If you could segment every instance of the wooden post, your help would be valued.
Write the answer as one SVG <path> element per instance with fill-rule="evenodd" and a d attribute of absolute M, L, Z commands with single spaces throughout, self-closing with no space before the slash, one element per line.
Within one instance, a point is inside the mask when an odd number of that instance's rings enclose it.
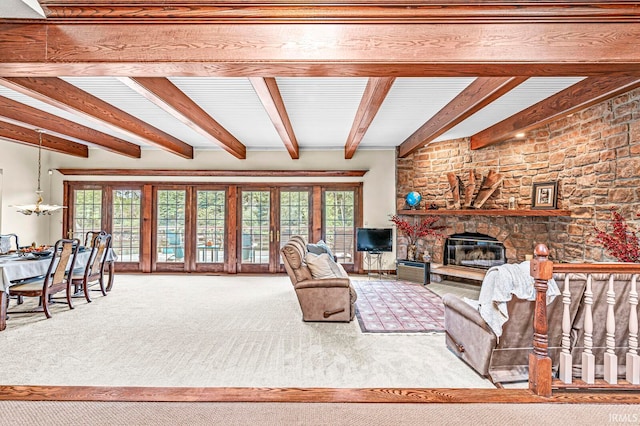
<path fill-rule="evenodd" d="M 533 350 L 529 357 L 529 389 L 539 396 L 551 397 L 552 365 L 551 360 L 548 355 L 548 327 L 546 303 L 547 295 L 548 280 L 552 278 L 553 270 L 553 262 L 548 260 L 549 249 L 543 244 L 538 244 L 535 248 L 535 257 L 531 262 L 530 273 L 534 280 L 534 285 L 536 292 L 534 320 Z"/>

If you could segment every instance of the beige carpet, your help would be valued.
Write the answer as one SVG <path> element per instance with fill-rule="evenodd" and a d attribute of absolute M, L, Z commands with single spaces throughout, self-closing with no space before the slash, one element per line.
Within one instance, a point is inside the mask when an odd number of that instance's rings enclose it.
<path fill-rule="evenodd" d="M 410 334 L 374 335 L 361 333 L 357 323 L 302 323 L 298 302 L 286 276 L 117 275 L 113 292 L 105 298 L 96 293 L 90 305 L 82 299 L 76 299 L 76 309 L 71 311 L 64 305 L 56 305 L 53 319 L 45 320 L 43 314 L 12 315 L 4 332 L 0 332 L 0 345 L 4 362 L 20 360 L 21 368 L 0 368 L 0 384 L 33 385 L 264 387 L 377 387 L 423 388 L 446 387 L 492 388 L 491 383 L 481 378 L 446 349 L 443 334 Z"/>
<path fill-rule="evenodd" d="M 83 425 L 139 425 L 191 425 L 330 425 L 334 426 L 381 425 L 509 425 L 513 424 L 542 426 L 547 425 L 581 425 L 636 424 L 640 421 L 640 408 L 632 405 L 500 404 L 370 404 L 278 403 L 171 403 L 83 402 L 26 402 L 0 401 L 0 425 L 33 425 L 40 424 L 68 426 Z"/>

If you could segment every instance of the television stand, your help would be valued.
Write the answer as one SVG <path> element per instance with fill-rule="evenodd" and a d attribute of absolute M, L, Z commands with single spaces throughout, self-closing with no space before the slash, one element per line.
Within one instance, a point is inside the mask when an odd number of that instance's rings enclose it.
<path fill-rule="evenodd" d="M 365 254 L 365 258 L 364 258 L 367 271 L 368 277 L 375 276 L 377 275 L 381 280 L 382 276 L 382 252 L 378 251 L 366 251 Z M 375 265 L 375 268 L 372 268 L 372 265 Z"/>

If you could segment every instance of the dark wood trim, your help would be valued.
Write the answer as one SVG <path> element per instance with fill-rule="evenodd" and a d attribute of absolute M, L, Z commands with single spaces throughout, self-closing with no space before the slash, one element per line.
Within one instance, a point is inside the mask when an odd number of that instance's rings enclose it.
<path fill-rule="evenodd" d="M 61 168 L 57 169 L 61 174 L 71 176 L 155 176 L 178 177 L 182 176 L 217 177 L 361 177 L 365 175 L 368 170 L 204 170 L 150 169 L 91 169 Z"/>
<path fill-rule="evenodd" d="M 373 77 L 368 79 L 367 85 L 365 89 L 349 134 L 345 146 L 345 159 L 351 159 L 355 153 L 364 136 L 387 96 L 395 80 L 395 77 Z"/>
<path fill-rule="evenodd" d="M 313 242 L 316 242 L 322 239 L 323 219 L 322 201 L 323 199 L 323 190 L 321 186 L 317 185 L 313 186 L 312 199 L 312 230 L 311 237 Z"/>
<path fill-rule="evenodd" d="M 640 87 L 640 79 L 636 76 L 627 76 L 614 75 L 606 77 L 589 77 L 543 100 L 472 136 L 469 144 L 472 150 L 482 148 L 503 141 L 514 138 L 516 132 L 524 132 L 570 115 L 576 112 L 634 89 Z"/>
<path fill-rule="evenodd" d="M 626 274 L 640 274 L 640 264 L 636 263 L 610 262 L 612 263 L 593 263 L 589 264 L 571 263 L 553 263 L 553 272 L 562 273 L 603 273 Z"/>
<path fill-rule="evenodd" d="M 468 215 L 473 216 L 519 216 L 544 217 L 571 216 L 571 210 L 545 210 L 541 209 L 531 210 L 519 210 L 497 209 L 482 209 L 472 210 L 474 209 L 454 210 L 438 209 L 436 210 L 399 210 L 397 214 L 404 215 L 435 215 L 458 216 L 464 216 Z"/>
<path fill-rule="evenodd" d="M 227 191 L 227 215 L 226 220 L 227 226 L 225 251 L 227 255 L 225 266 L 225 271 L 229 273 L 237 273 L 237 264 L 238 260 L 236 246 L 237 248 L 238 214 L 238 208 L 239 204 L 238 195 L 238 185 L 229 185 Z"/>
<path fill-rule="evenodd" d="M 0 120 L 0 137 L 12 142 L 35 147 L 38 147 L 40 143 L 39 139 L 39 135 L 37 131 Z M 78 143 L 52 135 L 46 134 L 42 134 L 42 149 L 88 159 L 88 147 Z"/>
<path fill-rule="evenodd" d="M 578 404 L 582 403 L 619 404 L 640 404 L 640 394 L 636 392 L 579 392 L 557 391 L 550 397 L 537 396 L 527 389 L 472 389 L 450 388 L 295 388 L 185 387 L 110 387 L 88 386 L 37 386 L 5 385 L 0 387 L 0 400 L 27 401 L 108 401 L 131 402 L 275 402 L 302 403 L 306 402 L 323 403 L 452 403 L 500 403 L 504 404 L 545 403 Z"/>
<path fill-rule="evenodd" d="M 299 159 L 299 146 L 284 103 L 275 78 L 250 77 L 249 80 L 252 85 L 284 144 L 292 159 Z"/>
<path fill-rule="evenodd" d="M 153 236 L 153 219 L 154 215 L 153 196 L 153 186 L 150 184 L 144 184 L 142 188 L 142 206 L 141 217 L 142 215 L 141 232 L 141 242 L 140 265 L 142 272 L 152 272 L 153 268 L 152 262 L 151 260 L 153 255 L 155 238 Z"/>
<path fill-rule="evenodd" d="M 640 25 L 637 20 L 617 21 L 604 25 L 600 22 L 536 22 L 528 20 L 500 23 L 475 22 L 457 25 L 406 23 L 341 23 L 210 25 L 158 23 L 94 23 L 90 24 L 0 23 L 4 41 L 0 53 L 0 75 L 25 77 L 111 75 L 136 77 L 199 76 L 364 76 L 368 77 L 409 76 L 502 76 L 605 75 L 616 71 L 640 75 L 640 49 L 636 48 L 640 33 Z M 283 34 L 297 43 L 289 43 L 283 48 Z"/>
<path fill-rule="evenodd" d="M 399 157 L 404 158 L 427 144 L 480 110 L 527 80 L 529 77 L 479 77 L 468 86 L 402 143 L 399 148 Z"/>
<path fill-rule="evenodd" d="M 246 159 L 246 146 L 215 120 L 196 103 L 170 81 L 166 78 L 156 77 L 135 77 L 131 78 L 121 77 L 120 81 L 186 125 L 238 159 Z"/>
<path fill-rule="evenodd" d="M 169 21 L 202 23 L 218 22 L 231 23 L 254 22 L 270 23 L 275 22 L 407 22 L 457 23 L 461 21 L 496 22 L 514 22 L 525 20 L 532 22 L 616 22 L 635 19 L 639 11 L 629 2 L 620 1 L 610 2 L 594 1 L 589 3 L 561 1 L 543 2 L 516 2 L 510 1 L 474 2 L 473 7 L 457 1 L 444 1 L 440 2 L 411 0 L 365 1 L 313 1 L 313 7 L 304 7 L 310 4 L 299 0 L 288 2 L 276 0 L 261 2 L 249 0 L 241 2 L 221 1 L 216 2 L 164 0 L 161 5 L 156 1 L 137 1 L 119 2 L 85 1 L 82 6 L 68 0 L 40 0 L 49 20 L 54 22 L 147 21 Z"/>
<path fill-rule="evenodd" d="M 110 127 L 117 131 L 127 133 L 141 142 L 151 144 L 181 157 L 191 159 L 193 158 L 193 147 L 133 116 L 59 78 L 42 78 L 20 77 L 18 78 L 0 78 L 0 85 L 19 92 L 52 106 L 56 107 L 73 114 L 79 115 L 93 122 Z"/>
<path fill-rule="evenodd" d="M 113 136 L 102 133 L 90 128 L 74 122 L 15 101 L 6 97 L 0 96 L 0 114 L 5 120 L 34 130 L 41 129 L 82 140 L 94 144 L 112 152 L 134 158 L 140 158 L 141 154 L 141 150 L 139 146 Z M 74 142 L 68 142 L 71 144 L 77 144 Z"/>

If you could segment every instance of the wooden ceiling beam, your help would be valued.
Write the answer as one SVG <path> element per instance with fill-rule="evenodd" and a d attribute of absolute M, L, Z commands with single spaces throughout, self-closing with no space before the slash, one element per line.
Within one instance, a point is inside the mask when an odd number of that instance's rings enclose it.
<path fill-rule="evenodd" d="M 60 135 L 64 135 L 79 139 L 95 145 L 112 152 L 134 158 L 141 158 L 141 150 L 139 146 L 124 140 L 102 133 L 90 128 L 74 122 L 26 105 L 0 95 L 0 116 L 3 120 L 32 129 L 43 129 Z"/>
<path fill-rule="evenodd" d="M 194 130 L 207 138 L 235 157 L 241 159 L 246 159 L 246 146 L 236 138 L 182 91 L 166 78 L 156 77 L 143 77 L 125 78 L 118 79 L 124 84 Z"/>
<path fill-rule="evenodd" d="M 479 77 L 474 81 L 403 142 L 399 148 L 399 157 L 405 157 L 432 141 L 464 120 L 527 80 L 527 77 Z"/>
<path fill-rule="evenodd" d="M 96 23 L 89 25 L 25 23 L 1 23 L 0 76 L 108 75 L 129 76 L 292 76 L 364 76 L 368 77 L 405 76 L 532 76 L 603 75 L 613 72 L 640 74 L 640 50 L 636 47 L 640 34 L 640 22 L 632 21 L 557 23 L 523 21 L 493 23 L 479 21 L 459 25 L 362 23 L 282 24 L 205 25 L 160 23 Z"/>
<path fill-rule="evenodd" d="M 129 114 L 59 78 L 42 78 L 18 77 L 16 78 L 0 78 L 0 85 L 19 92 L 38 100 L 71 113 L 82 116 L 87 119 L 102 125 L 105 125 L 117 131 L 124 132 L 146 144 L 151 144 L 181 157 L 191 159 L 193 158 L 193 147 Z"/>
<path fill-rule="evenodd" d="M 498 123 L 472 136 L 470 145 L 471 149 L 479 149 L 503 141 L 514 138 L 516 133 L 524 132 L 556 120 L 593 105 L 634 89 L 640 87 L 640 78 L 636 76 L 613 75 L 608 77 L 592 77 L 586 78 L 577 83 Z"/>
<path fill-rule="evenodd" d="M 249 79 L 266 111 L 292 159 L 299 159 L 299 146 L 294 132 L 285 106 L 275 78 L 250 77 Z"/>
<path fill-rule="evenodd" d="M 88 158 L 88 146 L 52 135 L 44 133 L 42 135 L 42 149 L 84 158 Z M 37 131 L 0 120 L 0 137 L 12 142 L 38 147 L 39 145 L 39 135 Z"/>
<path fill-rule="evenodd" d="M 385 99 L 395 80 L 395 77 L 371 77 L 368 81 L 365 89 L 347 140 L 345 144 L 345 159 L 351 159 L 356 151 L 363 138 Z"/>

